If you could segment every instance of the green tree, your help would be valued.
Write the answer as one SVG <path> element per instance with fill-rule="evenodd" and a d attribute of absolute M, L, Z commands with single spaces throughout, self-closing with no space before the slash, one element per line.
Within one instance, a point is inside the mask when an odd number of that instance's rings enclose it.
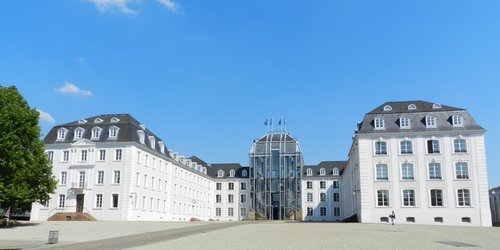
<path fill-rule="evenodd" d="M 50 161 L 44 151 L 44 143 L 40 140 L 39 113 L 35 108 L 30 108 L 27 102 L 19 92 L 16 87 L 4 87 L 0 85 L 0 205 L 5 208 L 29 209 L 31 203 L 37 201 L 43 203 L 48 201 L 50 193 L 54 192 L 56 186 L 56 182 L 52 176 L 52 170 Z"/>

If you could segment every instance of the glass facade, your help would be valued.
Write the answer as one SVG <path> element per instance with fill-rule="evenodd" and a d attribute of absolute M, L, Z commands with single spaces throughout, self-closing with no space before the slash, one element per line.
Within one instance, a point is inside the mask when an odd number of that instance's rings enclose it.
<path fill-rule="evenodd" d="M 252 202 L 256 213 L 265 218 L 271 220 L 283 220 L 292 217 L 300 208 L 300 190 L 301 172 L 303 165 L 303 160 L 302 155 L 298 141 L 286 133 L 282 132 L 274 133 L 271 132 L 260 139 L 255 141 L 250 152 L 250 169 L 252 188 Z"/>

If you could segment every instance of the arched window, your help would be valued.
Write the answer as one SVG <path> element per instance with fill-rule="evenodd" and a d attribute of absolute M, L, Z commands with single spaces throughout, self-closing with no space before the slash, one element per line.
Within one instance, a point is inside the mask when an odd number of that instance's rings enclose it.
<path fill-rule="evenodd" d="M 80 124 L 88 123 L 87 122 L 87 120 L 83 119 L 82 119 L 77 122 Z"/>
<path fill-rule="evenodd" d="M 222 170 L 218 170 L 217 175 L 217 177 L 223 177 L 224 175 L 224 171 Z"/>
<path fill-rule="evenodd" d="M 332 172 L 333 175 L 339 175 L 339 171 L 338 168 L 334 168 Z"/>
<path fill-rule="evenodd" d="M 307 176 L 312 176 L 312 169 L 308 168 L 307 171 L 306 175 L 307 173 Z"/>
<path fill-rule="evenodd" d="M 385 123 L 383 118 L 382 117 L 378 117 L 374 119 L 374 128 L 377 129 L 384 129 L 385 127 Z"/>
<path fill-rule="evenodd" d="M 101 123 L 104 121 L 100 118 L 97 118 L 93 121 L 96 123 Z"/>
<path fill-rule="evenodd" d="M 324 168 L 321 168 L 320 170 L 320 174 L 321 176 L 325 175 L 325 171 L 326 172 Z"/>
<path fill-rule="evenodd" d="M 120 121 L 121 120 L 116 117 L 112 117 L 111 120 L 112 123 L 115 123 Z"/>
<path fill-rule="evenodd" d="M 385 105 L 383 109 L 385 111 L 392 111 L 392 107 L 389 105 Z"/>
<path fill-rule="evenodd" d="M 233 169 L 231 169 L 229 173 L 230 177 L 234 177 L 235 175 L 235 170 Z"/>
<path fill-rule="evenodd" d="M 417 108 L 415 104 L 411 104 L 408 106 L 408 110 L 416 110 Z"/>
<path fill-rule="evenodd" d="M 436 103 L 434 104 L 433 104 L 432 108 L 435 109 L 440 109 L 442 107 L 441 104 Z"/>

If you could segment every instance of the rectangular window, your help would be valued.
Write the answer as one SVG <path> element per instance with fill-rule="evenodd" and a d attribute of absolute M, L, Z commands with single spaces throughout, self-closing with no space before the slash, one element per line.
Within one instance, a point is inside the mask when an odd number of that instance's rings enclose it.
<path fill-rule="evenodd" d="M 120 184 L 120 171 L 118 170 L 114 170 L 113 173 L 113 184 Z"/>
<path fill-rule="evenodd" d="M 339 202 L 340 200 L 340 193 L 336 192 L 334 193 L 333 194 L 333 201 L 335 202 Z"/>
<path fill-rule="evenodd" d="M 389 190 L 377 190 L 377 206 L 382 207 L 388 207 L 389 205 Z"/>
<path fill-rule="evenodd" d="M 119 195 L 117 194 L 112 194 L 112 208 L 118 208 L 119 201 L 118 197 L 119 199 Z"/>
<path fill-rule="evenodd" d="M 233 216 L 234 216 L 233 208 L 228 208 L 228 216 L 232 217 Z"/>
<path fill-rule="evenodd" d="M 440 180 L 442 179 L 441 164 L 439 163 L 429 163 L 428 167 L 429 171 L 429 179 L 434 180 Z"/>
<path fill-rule="evenodd" d="M 413 154 L 412 143 L 412 141 L 402 141 L 401 140 L 400 145 L 401 154 Z"/>
<path fill-rule="evenodd" d="M 240 202 L 242 203 L 246 203 L 246 194 L 241 194 L 240 197 Z"/>
<path fill-rule="evenodd" d="M 402 191 L 403 199 L 403 206 L 406 207 L 415 207 L 415 190 L 410 189 L 406 189 Z"/>
<path fill-rule="evenodd" d="M 216 203 L 221 203 L 221 196 L 222 195 L 218 194 L 216 196 Z"/>
<path fill-rule="evenodd" d="M 452 118 L 452 125 L 455 126 L 459 126 L 457 127 L 463 126 L 463 116 L 459 115 L 453 115 Z"/>
<path fill-rule="evenodd" d="M 78 187 L 80 188 L 84 188 L 86 183 L 84 182 L 87 180 L 85 180 L 86 175 L 85 171 L 80 171 L 79 174 L 79 180 Z"/>
<path fill-rule="evenodd" d="M 103 196 L 102 194 L 96 194 L 96 202 L 95 207 L 98 208 L 102 208 Z"/>
<path fill-rule="evenodd" d="M 431 207 L 443 207 L 443 191 L 440 189 L 431 189 L 430 192 L 431 203 Z"/>
<path fill-rule="evenodd" d="M 334 180 L 333 183 L 333 188 L 339 188 L 339 181 L 338 180 Z"/>
<path fill-rule="evenodd" d="M 228 182 L 228 189 L 230 190 L 234 190 L 234 183 L 230 182 L 229 184 Z"/>
<path fill-rule="evenodd" d="M 313 202 L 313 194 L 311 193 L 307 193 L 307 200 L 306 198 L 307 202 Z"/>
<path fill-rule="evenodd" d="M 326 193 L 322 193 L 324 192 L 320 193 L 320 202 L 322 202 L 326 201 Z"/>
<path fill-rule="evenodd" d="M 58 184 L 62 185 L 66 185 L 67 183 L 67 173 L 66 171 L 62 171 L 60 177 L 60 183 Z"/>
<path fill-rule="evenodd" d="M 136 181 L 135 185 L 138 186 L 140 185 L 140 173 L 138 172 L 136 172 L 136 176 L 135 183 Z"/>
<path fill-rule="evenodd" d="M 86 150 L 82 150 L 81 153 L 81 159 L 79 160 L 83 161 L 87 161 L 87 157 L 88 151 Z"/>
<path fill-rule="evenodd" d="M 388 165 L 386 164 L 377 164 L 376 167 L 376 180 L 388 180 Z"/>
<path fill-rule="evenodd" d="M 246 183 L 245 182 L 241 182 L 240 185 L 240 189 L 242 190 L 246 190 Z"/>
<path fill-rule="evenodd" d="M 402 180 L 414 180 L 414 167 L 413 163 L 402 163 L 401 166 L 401 172 Z"/>
<path fill-rule="evenodd" d="M 307 216 L 313 216 L 313 208 L 311 207 L 307 207 Z"/>
<path fill-rule="evenodd" d="M 216 183 L 216 190 L 221 190 L 222 188 L 222 183 Z"/>
<path fill-rule="evenodd" d="M 429 154 L 439 154 L 440 152 L 440 145 L 439 140 L 428 140 L 427 143 L 427 149 Z"/>
<path fill-rule="evenodd" d="M 464 139 L 455 139 L 454 142 L 454 152 L 457 153 L 467 153 L 466 140 Z"/>
<path fill-rule="evenodd" d="M 106 155 L 106 150 L 102 149 L 100 150 L 99 151 L 99 161 L 105 161 Z"/>
<path fill-rule="evenodd" d="M 240 208 L 240 213 L 242 217 L 246 217 L 247 215 L 247 213 L 246 208 Z"/>
<path fill-rule="evenodd" d="M 52 163 L 53 161 L 54 152 L 52 151 L 47 151 L 47 155 L 50 162 Z"/>
<path fill-rule="evenodd" d="M 99 172 L 98 170 L 97 177 L 97 184 L 101 185 L 104 184 L 104 171 L 100 170 Z"/>
<path fill-rule="evenodd" d="M 375 143 L 375 154 L 378 155 L 387 155 L 387 143 L 383 141 L 378 141 L 376 142 Z"/>
<path fill-rule="evenodd" d="M 400 120 L 400 127 L 403 128 L 410 128 L 410 119 L 407 117 L 401 117 Z"/>
<path fill-rule="evenodd" d="M 455 165 L 455 169 L 456 179 L 460 179 L 464 180 L 469 179 L 468 169 L 468 165 L 467 162 L 457 162 Z"/>
<path fill-rule="evenodd" d="M 116 161 L 122 160 L 122 149 L 116 149 L 115 152 L 115 160 L 118 160 Z"/>
<path fill-rule="evenodd" d="M 221 209 L 222 208 L 218 207 L 216 209 L 216 216 L 219 216 L 220 218 L 221 214 Z"/>
<path fill-rule="evenodd" d="M 69 151 L 65 150 L 64 152 L 63 150 L 63 157 L 62 161 L 64 162 L 68 162 L 69 160 Z"/>
<path fill-rule="evenodd" d="M 313 185 L 311 181 L 308 181 L 306 184 L 307 189 L 312 189 L 313 187 Z"/>
<path fill-rule="evenodd" d="M 327 212 L 326 207 L 320 207 L 320 216 L 326 216 Z"/>
<path fill-rule="evenodd" d="M 147 174 L 144 174 L 143 187 L 146 188 L 147 188 Z"/>
<path fill-rule="evenodd" d="M 341 215 L 340 212 L 340 210 L 341 212 L 340 207 L 334 207 L 334 216 L 336 216 L 336 217 Z"/>
<path fill-rule="evenodd" d="M 59 194 L 58 207 L 60 208 L 64 208 L 65 206 L 65 194 Z"/>
<path fill-rule="evenodd" d="M 230 194 L 228 196 L 228 203 L 233 203 L 234 201 L 234 195 Z"/>
<path fill-rule="evenodd" d="M 470 207 L 471 205 L 470 190 L 468 189 L 458 189 L 457 192 L 457 202 L 459 207 Z"/>
<path fill-rule="evenodd" d="M 431 128 L 435 128 L 436 126 L 436 118 L 433 116 L 426 116 L 426 127 Z"/>
<path fill-rule="evenodd" d="M 325 189 L 326 187 L 326 182 L 324 181 L 320 181 L 320 187 L 321 189 Z"/>

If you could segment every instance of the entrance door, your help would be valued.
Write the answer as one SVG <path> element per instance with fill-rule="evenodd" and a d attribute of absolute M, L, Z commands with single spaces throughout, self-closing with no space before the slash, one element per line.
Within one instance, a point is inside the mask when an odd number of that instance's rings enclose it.
<path fill-rule="evenodd" d="M 76 201 L 76 212 L 83 212 L 84 202 L 84 194 L 77 194 Z"/>

